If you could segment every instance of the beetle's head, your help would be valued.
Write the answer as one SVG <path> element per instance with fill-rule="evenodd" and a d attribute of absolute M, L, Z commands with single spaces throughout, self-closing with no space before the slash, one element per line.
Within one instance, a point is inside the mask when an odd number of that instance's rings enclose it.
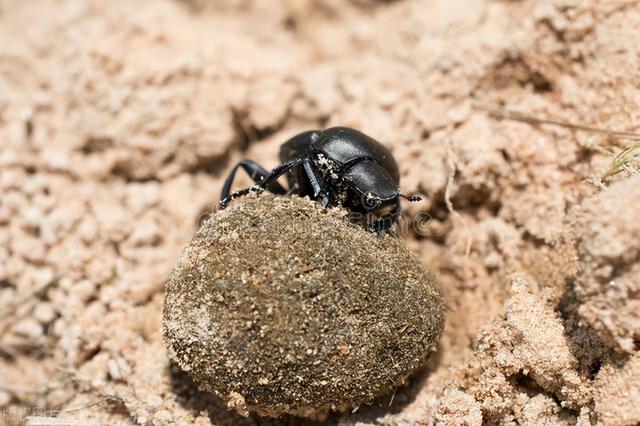
<path fill-rule="evenodd" d="M 398 197 L 399 190 L 397 185 L 384 168 L 370 160 L 366 159 L 357 162 L 347 169 L 341 177 L 348 188 L 353 203 L 358 205 L 364 210 L 368 212 L 376 210 L 394 200 Z"/>
<path fill-rule="evenodd" d="M 367 213 L 374 213 L 378 216 L 382 216 L 397 208 L 398 204 L 398 198 L 403 197 L 411 201 L 419 201 L 421 197 L 407 197 L 400 193 L 397 183 L 382 166 L 371 160 L 366 159 L 356 163 L 352 166 L 343 174 L 342 179 L 347 185 L 352 197 L 357 199 L 351 200 Z"/>

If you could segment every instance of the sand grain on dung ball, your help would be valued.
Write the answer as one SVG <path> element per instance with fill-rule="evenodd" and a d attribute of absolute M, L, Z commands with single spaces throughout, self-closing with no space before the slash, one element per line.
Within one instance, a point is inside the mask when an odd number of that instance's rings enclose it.
<path fill-rule="evenodd" d="M 443 301 L 436 283 L 398 239 L 391 236 L 380 237 L 348 222 L 342 210 L 327 210 L 305 198 L 263 196 L 253 199 L 244 199 L 228 209 L 217 213 L 204 223 L 182 255 L 168 284 L 164 317 L 164 333 L 171 357 L 206 389 L 227 400 L 229 406 L 241 412 L 251 411 L 276 416 L 284 412 L 302 415 L 311 415 L 360 404 L 402 383 L 407 376 L 421 366 L 435 347 L 443 326 Z"/>

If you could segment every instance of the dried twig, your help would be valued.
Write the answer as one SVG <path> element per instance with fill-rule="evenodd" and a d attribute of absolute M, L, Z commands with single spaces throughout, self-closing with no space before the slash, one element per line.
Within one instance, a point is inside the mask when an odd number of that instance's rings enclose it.
<path fill-rule="evenodd" d="M 448 130 L 448 134 L 446 142 L 447 150 L 447 164 L 449 171 L 445 188 L 444 199 L 447 209 L 452 216 L 457 218 L 462 224 L 465 229 L 468 229 L 468 223 L 462 215 L 454 209 L 451 199 L 451 192 L 455 174 L 457 167 L 453 158 L 454 156 L 451 144 L 451 135 L 453 131 L 452 125 Z M 473 241 L 471 235 L 469 235 L 466 242 L 465 255 L 465 263 L 468 259 L 471 251 Z"/>

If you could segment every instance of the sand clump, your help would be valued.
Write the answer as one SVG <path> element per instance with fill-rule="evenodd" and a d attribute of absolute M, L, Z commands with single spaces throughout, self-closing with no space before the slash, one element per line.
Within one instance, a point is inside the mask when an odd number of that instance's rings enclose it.
<path fill-rule="evenodd" d="M 617 182 L 574 207 L 566 218 L 565 235 L 552 252 L 543 251 L 524 267 L 537 276 L 515 276 L 511 282 L 510 294 L 505 303 L 503 317 L 481 331 L 471 362 L 460 371 L 454 385 L 446 388 L 437 412 L 437 418 L 444 423 L 454 423 L 459 420 L 466 424 L 479 424 L 477 413 L 481 412 L 483 421 L 529 424 L 551 421 L 556 424 L 634 424 L 640 421 L 637 405 L 639 370 L 637 346 L 638 313 L 635 287 L 638 281 L 634 275 L 638 257 L 637 219 L 638 215 L 638 177 L 630 177 Z"/>
<path fill-rule="evenodd" d="M 576 283 L 576 293 L 581 303 L 579 314 L 584 321 L 595 328 L 610 346 L 621 352 L 632 353 L 640 348 L 640 221 L 640 177 L 634 177 L 616 183 L 596 196 L 582 204 L 577 215 L 574 230 L 578 243 L 578 255 L 581 261 L 581 270 Z"/>
<path fill-rule="evenodd" d="M 481 411 L 484 421 L 499 423 L 509 421 L 521 424 L 534 424 L 545 419 L 558 423 L 570 423 L 573 416 L 568 410 L 586 406 L 590 399 L 591 388 L 586 380 L 577 371 L 578 362 L 564 334 L 564 328 L 560 317 L 531 290 L 535 285 L 530 278 L 518 277 L 513 279 L 511 286 L 511 295 L 503 317 L 485 329 L 481 334 L 475 349 L 476 353 L 467 367 L 461 371 L 455 386 L 445 390 L 445 395 L 438 410 L 439 421 L 454 424 L 457 418 L 468 418 L 468 424 L 479 424 L 477 413 Z M 463 404 L 454 404 L 460 399 Z"/>
<path fill-rule="evenodd" d="M 435 349 L 443 326 L 443 299 L 434 277 L 426 271 L 394 236 L 381 237 L 347 221 L 344 210 L 327 211 L 314 202 L 297 197 L 276 197 L 264 195 L 255 199 L 244 197 L 231 207 L 214 215 L 204 223 L 185 250 L 168 284 L 164 315 L 164 333 L 170 355 L 196 382 L 225 400 L 228 406 L 245 415 L 251 410 L 270 417 L 286 413 L 316 417 L 332 409 L 352 408 L 366 402 L 400 384 L 421 366 Z"/>

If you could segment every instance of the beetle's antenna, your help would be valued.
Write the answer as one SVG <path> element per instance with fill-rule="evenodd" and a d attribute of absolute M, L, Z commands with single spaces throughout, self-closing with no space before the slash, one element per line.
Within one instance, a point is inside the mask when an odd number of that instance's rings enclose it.
<path fill-rule="evenodd" d="M 406 199 L 411 202 L 417 202 L 422 200 L 422 197 L 413 195 L 409 196 L 399 193 L 401 194 L 398 195 Z"/>

